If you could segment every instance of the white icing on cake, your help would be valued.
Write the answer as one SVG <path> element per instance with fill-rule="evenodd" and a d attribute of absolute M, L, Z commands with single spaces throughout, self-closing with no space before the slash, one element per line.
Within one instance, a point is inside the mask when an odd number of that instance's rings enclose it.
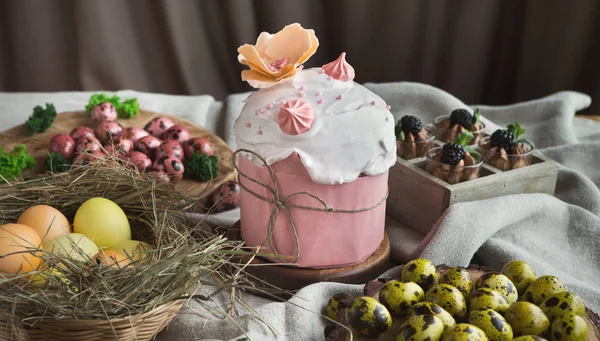
<path fill-rule="evenodd" d="M 269 165 L 285 159 L 295 152 L 300 156 L 301 160 L 314 182 L 320 184 L 338 184 L 351 182 L 357 179 L 361 173 L 370 176 L 383 174 L 396 163 L 396 138 L 394 133 L 395 119 L 382 99 L 358 83 L 333 79 L 323 72 L 320 67 L 299 71 L 295 76 L 271 87 L 260 90 L 249 96 L 241 113 L 234 126 L 238 148 L 251 150 L 264 158 Z M 277 124 L 277 116 L 282 102 L 300 98 L 311 105 L 315 113 L 315 120 L 310 130 L 298 135 L 287 135 Z M 244 155 L 256 164 L 262 166 L 262 162 L 251 155 Z"/>

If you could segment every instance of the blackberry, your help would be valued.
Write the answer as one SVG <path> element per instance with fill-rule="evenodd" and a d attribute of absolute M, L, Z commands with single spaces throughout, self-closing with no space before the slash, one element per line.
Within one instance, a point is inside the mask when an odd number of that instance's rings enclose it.
<path fill-rule="evenodd" d="M 458 124 L 468 129 L 473 122 L 473 117 L 470 112 L 465 109 L 456 109 L 451 113 L 450 118 L 450 125 L 452 126 Z"/>
<path fill-rule="evenodd" d="M 455 143 L 446 143 L 442 148 L 442 155 L 441 162 L 447 164 L 451 165 L 455 165 L 459 162 L 464 158 L 465 152 L 463 146 L 459 144 Z"/>
<path fill-rule="evenodd" d="M 517 143 L 516 139 L 513 133 L 508 130 L 498 129 L 491 135 L 490 139 L 490 143 L 492 147 L 503 148 L 509 155 L 512 151 L 512 149 Z"/>
<path fill-rule="evenodd" d="M 402 131 L 407 135 L 410 131 L 414 137 L 415 136 L 422 130 L 422 124 L 421 120 L 417 117 L 409 115 L 406 115 L 401 118 L 401 123 Z"/>

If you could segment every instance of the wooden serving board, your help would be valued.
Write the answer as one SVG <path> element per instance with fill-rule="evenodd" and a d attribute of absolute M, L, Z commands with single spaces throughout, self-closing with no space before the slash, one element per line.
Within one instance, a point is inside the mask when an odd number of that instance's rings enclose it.
<path fill-rule="evenodd" d="M 368 338 L 363 336 L 357 332 L 353 332 L 353 336 L 352 340 L 357 341 L 395 341 L 400 328 L 405 318 L 392 316 L 392 327 L 389 331 L 374 338 Z M 600 317 L 589 309 L 586 309 L 585 319 L 588 324 L 589 328 L 587 341 L 600 341 Z M 351 340 L 349 332 L 344 328 L 332 324 L 325 328 L 325 337 L 326 341 L 347 341 Z M 379 292 L 384 285 L 389 279 L 380 279 L 368 282 L 364 288 L 364 295 L 379 299 Z M 495 271 L 488 267 L 476 265 L 471 265 L 468 270 L 474 283 L 482 274 Z M 336 320 L 347 326 L 345 315 L 346 311 L 345 304 L 341 304 Z M 450 267 L 445 265 L 441 265 L 436 267 L 439 275 Z M 343 302 L 347 304 L 351 303 L 351 299 Z"/>
<path fill-rule="evenodd" d="M 203 183 L 197 180 L 186 178 L 175 184 L 176 190 L 192 196 L 199 196 L 199 200 L 204 203 L 213 190 L 225 181 L 232 180 L 236 178 L 233 166 L 233 152 L 223 140 L 210 131 L 187 120 L 172 116 L 143 110 L 132 119 L 119 119 L 118 121 L 124 128 L 133 127 L 143 128 L 150 120 L 158 116 L 170 118 L 175 124 L 180 124 L 189 130 L 191 136 L 204 138 L 211 142 L 218 160 L 218 176 L 210 182 Z M 0 133 L 0 145 L 5 151 L 9 151 L 18 144 L 25 144 L 29 153 L 36 159 L 36 168 L 23 171 L 23 176 L 30 177 L 44 172 L 43 165 L 48 152 L 49 141 L 56 134 L 69 134 L 72 129 L 81 126 L 86 126 L 93 129 L 94 125 L 90 117 L 83 111 L 62 113 L 57 116 L 53 124 L 46 132 L 29 136 L 25 125 L 20 125 Z"/>

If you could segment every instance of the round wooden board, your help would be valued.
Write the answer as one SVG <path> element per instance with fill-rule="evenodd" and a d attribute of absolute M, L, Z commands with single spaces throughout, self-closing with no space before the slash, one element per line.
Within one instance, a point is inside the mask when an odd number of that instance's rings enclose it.
<path fill-rule="evenodd" d="M 363 336 L 357 332 L 353 332 L 353 341 L 395 341 L 400 328 L 405 319 L 400 317 L 392 317 L 392 327 L 389 331 L 374 338 L 368 338 Z M 589 326 L 588 336 L 587 341 L 600 341 L 600 317 L 588 308 L 584 317 Z M 351 340 L 349 333 L 346 329 L 335 325 L 329 325 L 325 331 L 326 341 L 347 341 Z M 368 282 L 365 286 L 364 290 L 364 294 L 378 299 L 380 289 L 389 279 L 380 279 Z M 494 271 L 491 268 L 477 265 L 471 265 L 468 269 L 474 282 L 484 273 Z M 346 308 L 340 308 L 338 311 L 337 321 L 347 325 L 345 316 Z M 441 265 L 437 267 L 437 272 L 441 273 L 450 267 Z M 345 302 L 347 303 L 351 302 L 351 299 Z"/>
<path fill-rule="evenodd" d="M 390 244 L 387 234 L 385 234 L 384 239 L 377 250 L 368 258 L 362 262 L 357 264 L 333 268 L 302 268 L 278 265 L 267 260 L 258 257 L 252 258 L 248 256 L 240 260 L 245 263 L 250 262 L 250 264 L 244 271 L 261 280 L 278 288 L 289 292 L 287 293 L 280 293 L 276 295 L 284 299 L 291 297 L 291 292 L 296 291 L 308 285 L 320 282 L 335 282 L 353 284 L 359 284 L 364 283 L 379 275 L 389 268 Z M 224 231 L 227 237 L 234 240 L 241 240 L 240 233 L 240 221 Z M 255 284 L 259 286 L 265 284 L 258 281 Z"/>
<path fill-rule="evenodd" d="M 137 127 L 142 128 L 152 119 L 157 116 L 170 118 L 175 124 L 180 124 L 188 129 L 192 137 L 203 137 L 211 142 L 218 158 L 218 176 L 210 182 L 204 183 L 196 180 L 185 178 L 175 185 L 176 190 L 194 196 L 200 196 L 200 200 L 204 202 L 214 189 L 227 180 L 235 180 L 235 172 L 233 166 L 233 152 L 225 142 L 215 134 L 204 128 L 184 119 L 168 115 L 143 110 L 132 119 L 119 119 L 118 122 L 124 127 Z M 86 126 L 93 129 L 94 125 L 90 117 L 83 111 L 62 113 L 57 116 L 52 126 L 44 133 L 28 136 L 26 126 L 20 125 L 0 133 L 0 145 L 5 151 L 9 151 L 18 144 L 25 144 L 29 153 L 36 159 L 36 168 L 29 170 L 24 170 L 23 175 L 28 178 L 44 172 L 43 165 L 48 152 L 48 145 L 51 138 L 57 134 L 69 134 L 71 130 L 79 126 Z"/>

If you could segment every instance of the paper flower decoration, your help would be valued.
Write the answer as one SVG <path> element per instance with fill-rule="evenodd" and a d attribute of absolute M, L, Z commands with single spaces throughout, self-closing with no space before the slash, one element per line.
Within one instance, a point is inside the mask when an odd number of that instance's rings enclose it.
<path fill-rule="evenodd" d="M 315 114 L 313 109 L 310 104 L 302 100 L 291 100 L 288 102 L 282 103 L 280 110 L 277 116 L 277 122 L 282 130 L 287 134 L 292 135 L 299 135 L 309 130 L 314 122 Z"/>
<path fill-rule="evenodd" d="M 346 53 L 344 52 L 335 60 L 327 64 L 322 66 L 323 71 L 328 75 L 335 79 L 343 81 L 351 81 L 355 78 L 355 73 L 354 69 L 350 64 L 346 62 L 345 57 Z"/>
<path fill-rule="evenodd" d="M 319 44 L 318 40 L 313 30 L 304 29 L 300 24 L 295 23 L 287 26 L 277 33 L 273 35 L 263 31 L 259 36 L 255 45 L 244 44 L 238 48 L 238 60 L 241 64 L 249 66 L 251 70 L 243 70 L 241 75 L 243 81 L 247 81 L 253 88 L 267 88 L 287 78 L 294 76 L 299 70 L 298 66 L 303 63 L 314 54 Z"/>

